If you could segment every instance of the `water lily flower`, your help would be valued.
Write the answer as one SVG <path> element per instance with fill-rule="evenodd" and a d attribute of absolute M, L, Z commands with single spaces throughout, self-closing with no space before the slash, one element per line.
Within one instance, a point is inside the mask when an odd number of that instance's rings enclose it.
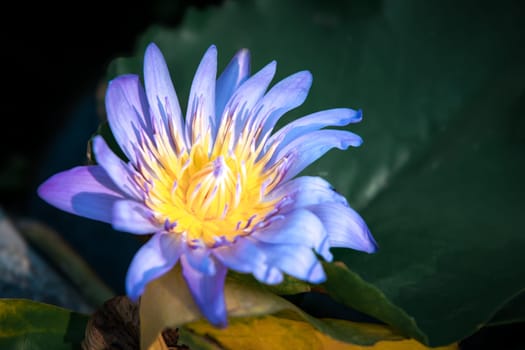
<path fill-rule="evenodd" d="M 217 49 L 212 45 L 205 53 L 193 79 L 185 120 L 161 50 L 152 42 L 146 49 L 144 61 L 144 89 L 137 75 L 121 75 L 109 83 L 105 100 L 108 120 L 112 133 L 127 159 L 119 158 L 100 135 L 92 140 L 97 165 L 79 166 L 52 176 L 39 187 L 38 193 L 45 201 L 66 212 L 112 224 L 114 229 L 140 235 L 153 234 L 133 258 L 126 277 L 126 290 L 131 299 L 138 300 L 148 283 L 166 273 L 180 262 L 183 276 L 196 303 L 204 316 L 215 326 L 226 326 L 227 318 L 223 289 L 228 269 L 243 273 L 251 273 L 260 282 L 273 285 L 282 282 L 284 273 L 313 284 L 324 282 L 326 277 L 319 259 L 332 260 L 331 247 L 345 247 L 367 252 L 375 252 L 376 244 L 363 219 L 328 182 L 319 177 L 295 176 L 333 147 L 343 149 L 363 143 L 358 135 L 342 129 L 324 129 L 328 126 L 344 126 L 361 120 L 361 112 L 346 108 L 328 109 L 299 118 L 274 132 L 276 124 L 282 115 L 303 103 L 313 81 L 309 71 L 298 72 L 269 87 L 277 67 L 274 60 L 250 77 L 250 53 L 244 49 L 238 52 L 217 79 Z"/>

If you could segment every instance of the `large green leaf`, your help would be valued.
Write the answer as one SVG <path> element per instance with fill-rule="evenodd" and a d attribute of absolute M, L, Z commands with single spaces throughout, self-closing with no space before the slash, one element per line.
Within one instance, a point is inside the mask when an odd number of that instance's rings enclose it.
<path fill-rule="evenodd" d="M 513 298 L 508 302 L 492 317 L 487 325 L 490 326 L 498 326 L 515 323 L 525 323 L 525 292 L 521 292 L 520 294 Z"/>
<path fill-rule="evenodd" d="M 77 313 L 58 307 L 51 305 L 28 300 L 18 299 L 0 299 L 0 348 L 5 349 L 46 350 L 51 349 L 55 350 L 68 349 L 80 349 L 80 345 L 84 337 L 85 328 L 88 320 L 88 316 Z"/>
<path fill-rule="evenodd" d="M 427 337 L 418 327 L 414 319 L 408 315 L 401 309 L 392 303 L 382 292 L 372 285 L 362 280 L 362 278 L 342 264 L 334 263 L 330 264 L 326 263 L 323 265 L 327 275 L 327 280 L 323 285 L 331 296 L 340 303 L 351 307 L 386 323 L 392 326 L 405 336 L 413 338 L 423 343 L 428 343 Z"/>
<path fill-rule="evenodd" d="M 343 152 L 333 151 L 308 169 L 308 173 L 328 178 L 364 216 L 380 245 L 380 251 L 372 256 L 339 249 L 335 255 L 366 280 L 379 288 L 389 300 L 413 317 L 432 345 L 446 344 L 466 337 L 484 324 L 511 298 L 525 287 L 525 257 L 522 252 L 525 240 L 520 218 L 524 208 L 521 196 L 524 191 L 524 89 L 525 27 L 521 25 L 519 6 L 511 1 L 462 3 L 450 0 L 438 2 L 403 1 L 339 2 L 256 0 L 245 2 L 228 2 L 204 11 L 190 11 L 179 29 L 152 28 L 144 34 L 137 45 L 137 57 L 141 57 L 148 42 L 155 41 L 166 55 L 181 103 L 185 105 L 193 73 L 205 49 L 212 43 L 218 46 L 221 67 L 241 46 L 251 49 L 254 70 L 273 59 L 278 59 L 278 78 L 302 69 L 312 70 L 314 82 L 307 102 L 283 121 L 321 109 L 343 106 L 363 108 L 365 120 L 350 128 L 363 136 L 365 143 L 360 149 Z M 141 71 L 140 58 L 115 60 L 110 75 Z"/>
<path fill-rule="evenodd" d="M 382 251 L 373 258 L 353 255 L 341 250 L 336 255 L 381 289 L 395 302 L 416 318 L 420 327 L 428 333 L 433 343 L 442 344 L 462 338 L 474 332 L 491 318 L 502 305 L 525 287 L 525 258 L 523 251 L 525 240 L 521 226 L 523 211 L 522 196 L 524 192 L 523 137 L 514 129 L 521 126 L 525 104 L 515 104 L 524 95 L 525 72 L 520 62 L 507 67 L 464 106 L 454 125 L 442 133 L 425 158 L 408 168 L 379 196 L 363 211 L 382 245 Z M 498 322 L 506 323 L 501 313 Z"/>

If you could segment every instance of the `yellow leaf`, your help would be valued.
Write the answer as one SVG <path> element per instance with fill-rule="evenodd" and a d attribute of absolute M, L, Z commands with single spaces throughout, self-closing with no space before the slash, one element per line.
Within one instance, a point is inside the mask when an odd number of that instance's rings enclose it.
<path fill-rule="evenodd" d="M 148 349 L 150 345 L 154 342 L 160 332 L 166 327 L 175 327 L 181 324 L 193 321 L 201 317 L 198 309 L 193 300 L 180 272 L 180 268 L 177 268 L 158 279 L 148 284 L 140 300 L 139 312 L 140 316 L 141 349 Z"/>
<path fill-rule="evenodd" d="M 458 344 L 456 343 L 447 346 L 435 347 L 428 347 L 413 339 L 409 339 L 397 341 L 381 341 L 372 346 L 363 346 L 345 343 L 333 339 L 323 334 L 324 337 L 322 350 L 459 350 Z"/>
<path fill-rule="evenodd" d="M 458 345 L 454 344 L 445 347 L 429 348 L 414 340 L 380 341 L 372 346 L 360 346 L 336 340 L 321 332 L 306 322 L 269 315 L 266 316 L 234 319 L 230 321 L 230 325 L 225 329 L 218 329 L 205 322 L 200 321 L 185 325 L 184 330 L 200 335 L 204 338 L 212 339 L 214 343 L 228 349 L 239 349 L 262 350 L 272 349 L 315 350 L 426 350 L 430 349 L 437 350 L 458 350 Z M 373 332 L 385 332 L 384 326 L 375 324 L 360 324 Z"/>
<path fill-rule="evenodd" d="M 252 318 L 231 319 L 228 327 L 224 329 L 218 329 L 205 322 L 199 322 L 186 325 L 186 328 L 193 332 L 205 336 L 210 337 L 225 348 L 232 349 L 248 349 L 252 350 L 285 349 L 303 350 L 310 349 L 322 349 L 322 340 L 316 336 L 316 330 L 306 322 L 284 319 L 270 315 L 262 317 Z"/>
<path fill-rule="evenodd" d="M 149 348 L 149 350 L 169 350 L 162 336 L 162 334 L 159 334 Z"/>
<path fill-rule="evenodd" d="M 203 317 L 198 309 L 182 276 L 180 268 L 179 265 L 163 276 L 149 283 L 140 301 L 141 339 L 141 349 L 147 349 L 155 340 L 160 332 L 167 327 L 176 327 L 199 319 Z M 238 317 L 273 313 L 289 307 L 289 303 L 275 295 L 262 290 L 258 290 L 230 280 L 225 286 L 225 297 L 229 317 Z"/>

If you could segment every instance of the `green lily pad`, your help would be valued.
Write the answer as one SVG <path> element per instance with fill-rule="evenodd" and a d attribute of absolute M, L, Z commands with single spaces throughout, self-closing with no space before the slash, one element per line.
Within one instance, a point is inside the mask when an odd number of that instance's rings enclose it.
<path fill-rule="evenodd" d="M 29 300 L 19 299 L 0 299 L 0 348 L 5 349 L 29 349 L 33 350 L 42 349 L 54 349 L 59 350 L 64 349 L 80 349 L 81 342 L 84 338 L 84 332 L 89 316 L 77 313 L 55 306 Z"/>
<path fill-rule="evenodd" d="M 386 323 L 392 326 L 407 337 L 413 338 L 423 343 L 428 343 L 427 336 L 418 327 L 414 319 L 400 308 L 392 303 L 379 289 L 363 280 L 362 278 L 342 264 L 338 263 L 327 264 L 326 262 L 323 266 L 327 275 L 327 280 L 323 285 L 328 293 L 337 301 L 342 304 L 351 307 Z"/>
<path fill-rule="evenodd" d="M 523 143 L 512 129 L 520 125 L 525 105 L 515 103 L 523 97 L 525 71 L 517 69 L 518 65 L 511 65 L 492 80 L 490 87 L 485 87 L 464 106 L 454 126 L 442 133 L 426 157 L 409 167 L 363 211 L 383 249 L 374 257 L 356 256 L 340 250 L 336 256 L 382 290 L 394 302 L 415 318 L 421 328 L 428 334 L 433 344 L 445 344 L 472 334 L 483 325 L 512 297 L 524 289 L 525 283 L 525 271 L 517 267 L 525 265 L 523 250 L 525 236 L 520 228 L 523 212 L 521 195 L 524 191 Z"/>
<path fill-rule="evenodd" d="M 525 323 L 525 292 L 522 292 L 513 298 L 502 307 L 490 320 L 486 326 L 500 326 L 508 324 L 517 323 Z"/>
<path fill-rule="evenodd" d="M 292 295 L 296 294 L 309 292 L 312 290 L 312 286 L 306 282 L 302 281 L 291 276 L 285 275 L 283 280 L 280 284 L 274 285 L 266 285 L 259 282 L 250 274 L 244 274 L 231 271 L 228 274 L 228 279 L 237 283 L 254 287 L 255 288 L 259 288 L 280 295 Z"/>
<path fill-rule="evenodd" d="M 521 25 L 520 13 L 512 2 L 477 2 L 475 6 L 450 0 L 437 3 L 406 1 L 339 2 L 256 0 L 248 2 L 231 1 L 205 11 L 191 10 L 178 29 L 152 27 L 138 41 L 136 58 L 115 60 L 111 67 L 109 75 L 141 71 L 141 58 L 147 44 L 152 41 L 157 43 L 166 56 L 182 107 L 186 104 L 193 74 L 202 54 L 211 43 L 219 48 L 219 67 L 223 67 L 238 49 L 246 46 L 252 53 L 254 71 L 275 58 L 278 62 L 278 79 L 302 69 L 313 72 L 314 83 L 306 103 L 285 118 L 283 122 L 317 110 L 345 106 L 364 109 L 364 122 L 348 128 L 364 137 L 365 143 L 361 148 L 345 152 L 333 151 L 307 169 L 307 173 L 326 177 L 365 218 L 380 246 L 379 253 L 370 256 L 347 250 L 336 249 L 335 257 L 382 291 L 386 299 L 412 317 L 432 346 L 448 344 L 468 336 L 487 323 L 508 301 L 525 288 L 525 257 L 522 253 L 525 242 L 522 222 L 525 169 L 523 158 L 525 147 L 524 129 L 525 95 L 524 45 L 525 27 Z M 332 293 L 335 299 L 342 299 L 343 295 Z"/>

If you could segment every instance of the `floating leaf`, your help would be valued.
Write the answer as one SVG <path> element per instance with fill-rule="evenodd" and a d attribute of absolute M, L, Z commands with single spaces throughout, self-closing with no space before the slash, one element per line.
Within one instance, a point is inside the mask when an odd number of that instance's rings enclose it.
<path fill-rule="evenodd" d="M 338 263 L 327 264 L 326 262 L 323 266 L 327 275 L 327 282 L 323 284 L 327 291 L 333 299 L 341 303 L 373 317 L 390 325 L 409 338 L 414 338 L 424 343 L 428 342 L 426 335 L 419 329 L 414 319 L 407 314 L 402 309 L 395 305 L 378 289 L 365 281 L 354 272 L 348 269 L 344 264 Z"/>
<path fill-rule="evenodd" d="M 507 324 L 518 323 L 525 323 L 525 292 L 521 292 L 504 305 L 490 320 L 487 324 L 489 326 L 499 326 Z"/>
<path fill-rule="evenodd" d="M 290 295 L 308 292 L 312 290 L 312 286 L 305 282 L 291 276 L 284 274 L 282 282 L 276 285 L 269 285 L 263 284 L 257 281 L 251 274 L 247 274 L 237 273 L 231 270 L 228 275 L 228 279 L 237 283 L 255 287 L 263 289 L 279 295 Z"/>
<path fill-rule="evenodd" d="M 307 322 L 301 320 L 279 317 L 279 315 L 265 315 L 267 316 L 244 318 L 234 318 L 226 329 L 217 329 L 205 322 L 192 323 L 185 326 L 183 331 L 188 331 L 202 336 L 206 335 L 223 348 L 232 349 L 294 349 L 298 350 L 315 349 L 356 349 L 355 345 L 336 340 L 321 332 Z M 340 331 L 346 330 L 355 333 L 366 334 L 368 342 L 372 339 L 381 340 L 392 337 L 392 333 L 382 326 L 371 324 L 359 324 L 341 321 Z"/>
<path fill-rule="evenodd" d="M 499 73 L 499 77 L 491 79 L 491 86 L 481 88 L 460 113 L 455 126 L 442 133 L 426 157 L 409 168 L 363 211 L 382 246 L 381 251 L 373 258 L 353 255 L 339 250 L 336 256 L 384 291 L 389 298 L 417 320 L 418 326 L 428 334 L 432 344 L 439 345 L 463 338 L 475 332 L 484 324 L 511 298 L 525 288 L 525 270 L 516 267 L 525 265 L 525 236 L 520 228 L 523 215 L 521 193 L 525 193 L 525 169 L 522 162 L 524 147 L 511 127 L 521 122 L 525 105 L 515 101 L 522 98 L 525 85 L 525 71 L 521 65 L 509 65 L 508 70 Z M 520 319 L 515 313 L 511 318 Z"/>
<path fill-rule="evenodd" d="M 29 300 L 17 299 L 0 299 L 0 349 L 51 349 L 55 350 L 68 349 L 79 349 L 84 336 L 85 329 L 89 316 L 74 312 L 55 306 Z"/>
<path fill-rule="evenodd" d="M 378 342 L 373 345 L 360 345 L 339 341 L 321 332 L 310 324 L 300 320 L 281 317 L 277 315 L 267 315 L 267 316 L 233 319 L 228 328 L 222 330 L 215 328 L 204 322 L 193 323 L 185 326 L 182 330 L 182 334 L 190 333 L 194 338 L 200 336 L 201 340 L 207 344 L 221 348 L 234 349 L 276 349 L 319 350 L 323 349 L 330 350 L 402 350 L 424 350 L 429 348 L 414 340 L 385 340 L 392 336 L 391 332 L 383 326 L 375 324 L 355 323 L 338 320 L 331 320 L 333 324 L 338 323 L 342 331 L 348 331 L 354 334 L 359 333 L 366 336 L 368 340 L 375 338 Z M 433 349 L 438 350 L 454 350 L 458 349 L 457 343 L 452 345 Z M 207 349 L 207 345 L 203 345 L 202 349 Z M 201 349 L 199 346 L 191 349 Z"/>

